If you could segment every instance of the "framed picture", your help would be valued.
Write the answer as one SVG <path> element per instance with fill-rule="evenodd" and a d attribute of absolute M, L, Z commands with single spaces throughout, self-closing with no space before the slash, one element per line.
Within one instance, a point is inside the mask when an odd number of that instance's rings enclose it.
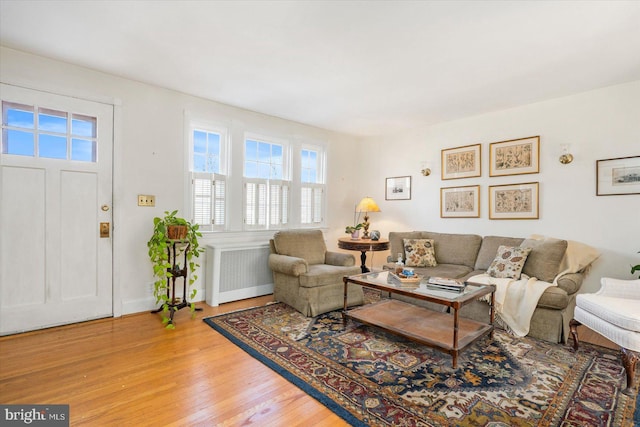
<path fill-rule="evenodd" d="M 477 177 L 481 176 L 481 144 L 471 145 L 441 150 L 441 180 Z"/>
<path fill-rule="evenodd" d="M 386 185 L 385 200 L 411 200 L 411 176 L 405 176 L 403 177 L 396 177 L 386 178 Z"/>
<path fill-rule="evenodd" d="M 526 138 L 490 143 L 490 177 L 500 176 L 539 173 L 539 162 L 540 140 L 540 136 L 535 136 Z"/>
<path fill-rule="evenodd" d="M 596 161 L 596 196 L 640 194 L 640 156 L 627 157 L 599 160 Z"/>
<path fill-rule="evenodd" d="M 440 188 L 440 214 L 441 218 L 477 218 L 481 215 L 479 207 L 480 203 L 480 185 L 472 185 L 470 186 L 452 187 Z"/>
<path fill-rule="evenodd" d="M 539 183 L 536 182 L 515 184 L 489 186 L 489 219 L 538 219 L 539 215 Z"/>

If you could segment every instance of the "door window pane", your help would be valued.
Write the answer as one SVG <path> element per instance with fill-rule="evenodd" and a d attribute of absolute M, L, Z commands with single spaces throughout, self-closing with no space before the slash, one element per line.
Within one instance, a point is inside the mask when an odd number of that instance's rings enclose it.
<path fill-rule="evenodd" d="M 3 153 L 8 154 L 28 156 L 35 156 L 34 132 L 26 132 L 8 129 L 3 129 Z"/>
<path fill-rule="evenodd" d="M 96 127 L 97 123 L 96 118 L 74 114 L 72 121 L 72 129 L 71 131 L 72 135 L 90 138 L 96 138 Z"/>
<path fill-rule="evenodd" d="M 90 162 L 96 162 L 96 146 L 94 140 L 78 139 L 74 138 L 72 141 L 71 160 Z"/>
<path fill-rule="evenodd" d="M 62 159 L 67 159 L 67 141 L 66 137 L 63 137 L 45 134 L 41 134 L 39 137 L 39 157 Z"/>
<path fill-rule="evenodd" d="M 12 127 L 17 127 L 30 129 L 34 129 L 34 116 L 33 109 L 28 109 L 31 107 L 13 104 L 5 104 L 5 116 L 4 125 Z"/>
<path fill-rule="evenodd" d="M 66 134 L 67 132 L 67 114 L 65 113 L 52 110 L 40 109 L 38 116 L 38 128 L 40 131 L 51 132 Z"/>

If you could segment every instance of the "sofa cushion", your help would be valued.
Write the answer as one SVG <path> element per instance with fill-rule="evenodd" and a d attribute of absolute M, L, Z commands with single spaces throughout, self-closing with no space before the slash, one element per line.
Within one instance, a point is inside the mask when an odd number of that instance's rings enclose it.
<path fill-rule="evenodd" d="M 527 247 L 532 249 L 524 265 L 522 272 L 531 277 L 535 277 L 540 280 L 548 282 L 552 282 L 559 272 L 560 265 L 567 248 L 567 241 L 551 238 L 537 239 L 527 238 L 521 243 L 520 247 Z"/>
<path fill-rule="evenodd" d="M 273 237 L 275 249 L 278 254 L 301 258 L 307 261 L 308 265 L 317 264 L 324 264 L 326 248 L 323 235 L 321 230 L 288 230 L 284 231 L 276 232 Z"/>
<path fill-rule="evenodd" d="M 487 236 L 482 239 L 482 243 L 475 263 L 475 270 L 479 270 L 486 271 L 494 260 L 499 246 L 501 245 L 510 246 L 519 246 L 524 239 L 520 238 L 496 236 Z"/>
<path fill-rule="evenodd" d="M 519 279 L 524 265 L 528 255 L 531 251 L 531 248 L 507 246 L 501 245 L 498 249 L 496 255 L 487 272 L 490 277 Z"/>
<path fill-rule="evenodd" d="M 433 267 L 437 266 L 434 250 L 434 241 L 431 239 L 403 239 L 405 256 L 406 256 L 406 265 L 412 267 Z"/>
<path fill-rule="evenodd" d="M 453 234 L 429 232 L 422 232 L 421 238 L 433 239 L 436 258 L 438 264 L 455 264 L 464 265 L 473 268 L 475 264 L 477 255 L 482 241 L 482 237 L 478 235 L 468 234 Z"/>

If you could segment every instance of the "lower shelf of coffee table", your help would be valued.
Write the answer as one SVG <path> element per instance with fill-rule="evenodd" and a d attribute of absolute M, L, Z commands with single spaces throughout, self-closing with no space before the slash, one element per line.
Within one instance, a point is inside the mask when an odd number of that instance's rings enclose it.
<path fill-rule="evenodd" d="M 373 304 L 370 304 L 346 311 L 347 316 L 362 323 L 378 327 L 393 333 L 424 344 L 436 348 L 449 352 L 456 352 L 482 336 L 489 333 L 494 329 L 492 325 L 460 317 L 458 321 L 458 341 L 454 343 L 454 316 L 450 314 L 437 312 L 429 309 L 392 299 L 385 299 Z"/>

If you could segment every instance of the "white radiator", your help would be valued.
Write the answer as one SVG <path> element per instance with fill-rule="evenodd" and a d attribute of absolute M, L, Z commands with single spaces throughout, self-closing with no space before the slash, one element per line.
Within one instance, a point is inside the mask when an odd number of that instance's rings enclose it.
<path fill-rule="evenodd" d="M 217 306 L 222 303 L 260 296 L 273 293 L 273 278 L 272 273 L 268 265 L 269 243 L 245 243 L 241 244 L 206 245 L 206 271 L 205 278 L 206 304 L 213 306 Z"/>

